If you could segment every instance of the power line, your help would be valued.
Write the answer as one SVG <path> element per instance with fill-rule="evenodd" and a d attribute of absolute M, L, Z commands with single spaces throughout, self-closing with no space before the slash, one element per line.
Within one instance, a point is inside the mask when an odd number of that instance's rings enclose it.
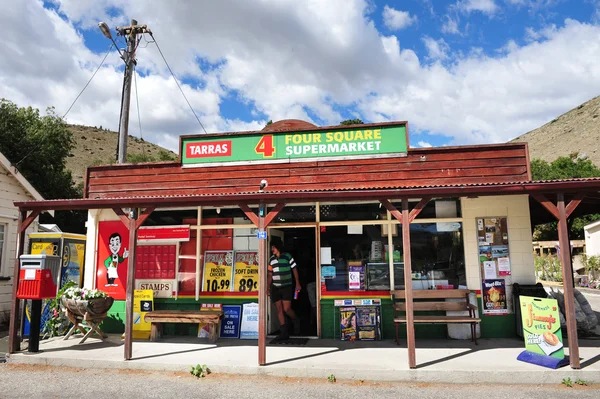
<path fill-rule="evenodd" d="M 66 116 L 70 111 L 76 102 L 88 86 L 104 63 L 111 50 L 112 50 L 113 44 L 111 43 L 108 50 L 99 66 L 97 68 L 81 91 L 77 96 L 62 118 L 64 119 Z"/>
<path fill-rule="evenodd" d="M 139 101 L 138 92 L 137 77 L 137 73 L 135 63 L 133 69 L 134 79 L 135 91 L 137 107 L 138 119 L 140 133 L 140 137 L 143 141 L 142 127 L 141 122 L 140 112 Z"/>
<path fill-rule="evenodd" d="M 187 103 L 192 112 L 205 133 L 207 133 L 207 132 L 200 120 L 195 112 L 186 96 L 173 72 L 159 46 L 152 32 L 149 32 L 149 33 L 157 47 L 157 48 L 163 59 L 167 67 L 175 81 L 179 89 Z"/>

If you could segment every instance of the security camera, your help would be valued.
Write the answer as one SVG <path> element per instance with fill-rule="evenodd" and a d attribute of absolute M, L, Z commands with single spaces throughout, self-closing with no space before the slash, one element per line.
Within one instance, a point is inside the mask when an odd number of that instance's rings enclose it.
<path fill-rule="evenodd" d="M 266 179 L 262 179 L 264 180 L 261 180 L 259 192 L 263 192 L 263 191 L 268 185 L 268 183 Z"/>

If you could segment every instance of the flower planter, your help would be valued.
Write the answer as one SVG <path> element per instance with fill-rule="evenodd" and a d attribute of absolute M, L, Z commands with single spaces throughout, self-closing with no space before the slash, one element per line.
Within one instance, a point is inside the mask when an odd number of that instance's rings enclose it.
<path fill-rule="evenodd" d="M 111 307 L 115 299 L 111 297 L 101 298 L 96 298 L 87 300 L 73 299 L 68 299 L 62 296 L 61 300 L 61 304 L 70 312 L 77 316 L 84 317 L 87 313 L 90 317 L 104 315 Z"/>

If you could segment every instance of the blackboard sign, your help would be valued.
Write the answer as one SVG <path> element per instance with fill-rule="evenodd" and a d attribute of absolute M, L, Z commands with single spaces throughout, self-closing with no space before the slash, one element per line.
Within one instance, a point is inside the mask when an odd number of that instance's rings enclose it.
<path fill-rule="evenodd" d="M 239 338 L 240 329 L 241 311 L 241 305 L 223 305 L 223 318 L 221 322 L 220 334 L 220 338 Z"/>

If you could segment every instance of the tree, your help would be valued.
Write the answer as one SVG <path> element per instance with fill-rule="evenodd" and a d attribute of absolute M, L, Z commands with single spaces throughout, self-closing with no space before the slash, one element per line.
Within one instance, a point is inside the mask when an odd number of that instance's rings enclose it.
<path fill-rule="evenodd" d="M 39 110 L 29 107 L 20 108 L 15 104 L 5 99 L 0 99 L 0 150 L 45 199 L 74 198 L 80 198 L 83 193 L 74 186 L 70 170 L 66 169 L 65 163 L 66 159 L 74 147 L 74 142 L 71 134 L 62 118 L 56 115 L 53 108 L 48 108 L 45 116 L 41 116 Z M 56 212 L 53 222 L 59 225 L 64 231 L 75 232 L 85 232 L 84 224 L 86 217 L 85 212 Z M 50 215 L 44 214 L 40 216 L 40 222 L 49 222 Z"/>
<path fill-rule="evenodd" d="M 596 167 L 587 157 L 581 156 L 576 152 L 567 157 L 560 157 L 551 163 L 539 159 L 535 159 L 531 161 L 532 180 L 552 180 L 557 179 L 580 178 L 596 177 L 600 176 L 600 168 Z M 584 239 L 583 227 L 588 224 L 600 219 L 600 214 L 589 214 L 569 220 L 570 228 L 569 235 L 570 239 Z M 534 233 L 534 239 L 539 240 L 554 240 L 558 239 L 557 226 L 556 222 L 536 226 Z"/>
<path fill-rule="evenodd" d="M 349 125 L 360 124 L 364 124 L 364 123 L 361 119 L 357 118 L 355 119 L 348 119 L 341 122 L 340 121 L 340 125 Z"/>

